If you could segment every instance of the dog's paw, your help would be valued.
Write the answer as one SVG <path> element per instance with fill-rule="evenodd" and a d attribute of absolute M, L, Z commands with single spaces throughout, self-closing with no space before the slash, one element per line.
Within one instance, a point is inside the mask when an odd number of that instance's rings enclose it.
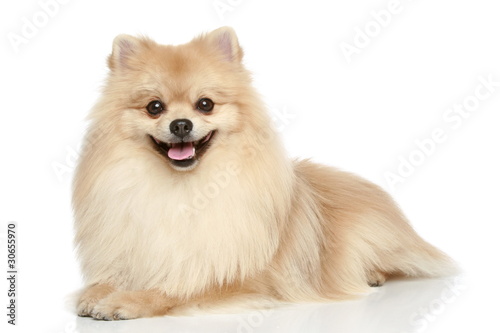
<path fill-rule="evenodd" d="M 98 302 L 107 296 L 115 290 L 114 288 L 108 285 L 97 284 L 89 287 L 83 292 L 79 299 L 77 306 L 77 312 L 78 316 L 85 317 L 89 317 L 93 311 Z"/>
<path fill-rule="evenodd" d="M 77 315 L 81 317 L 88 317 L 97 303 L 97 300 L 84 299 L 83 301 L 81 298 L 77 306 Z"/>
<path fill-rule="evenodd" d="M 126 297 L 123 292 L 115 292 L 97 303 L 90 314 L 94 318 L 100 320 L 120 320 L 133 319 L 141 317 L 141 312 L 137 304 Z"/>
<path fill-rule="evenodd" d="M 157 316 L 161 315 L 165 315 L 170 308 L 168 304 L 168 299 L 162 295 L 147 291 L 115 291 L 99 301 L 93 308 L 90 314 L 93 318 L 101 320 L 123 320 Z"/>
<path fill-rule="evenodd" d="M 368 285 L 371 287 L 379 287 L 381 286 L 385 283 L 386 279 L 386 275 L 378 271 L 373 271 L 369 274 L 368 279 Z"/>

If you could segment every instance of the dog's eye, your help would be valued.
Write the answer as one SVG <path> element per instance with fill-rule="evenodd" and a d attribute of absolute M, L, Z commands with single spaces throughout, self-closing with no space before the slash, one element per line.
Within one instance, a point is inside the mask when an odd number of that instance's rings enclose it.
<path fill-rule="evenodd" d="M 157 100 L 154 100 L 149 103 L 146 108 L 149 114 L 156 116 L 164 110 L 164 107 L 161 101 Z"/>
<path fill-rule="evenodd" d="M 209 112 L 213 110 L 214 106 L 214 102 L 210 99 L 206 98 L 203 98 L 198 101 L 196 106 L 198 110 L 202 111 L 203 112 Z"/>

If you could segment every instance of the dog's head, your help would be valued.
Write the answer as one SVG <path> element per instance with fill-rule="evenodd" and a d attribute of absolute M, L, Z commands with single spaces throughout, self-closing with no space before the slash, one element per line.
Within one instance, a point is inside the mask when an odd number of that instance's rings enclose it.
<path fill-rule="evenodd" d="M 243 54 L 234 31 L 230 28 L 223 27 L 197 38 L 186 44 L 174 46 L 170 45 L 160 45 L 149 39 L 122 35 L 116 37 L 113 44 L 113 50 L 108 60 L 109 67 L 111 71 L 105 93 L 112 96 L 111 108 L 100 112 L 111 112 L 113 115 L 101 115 L 115 124 L 125 137 L 153 149 L 167 161 L 177 171 L 190 171 L 218 145 L 229 139 L 233 133 L 240 131 L 246 121 L 240 106 L 249 98 L 250 76 L 241 63 Z"/>

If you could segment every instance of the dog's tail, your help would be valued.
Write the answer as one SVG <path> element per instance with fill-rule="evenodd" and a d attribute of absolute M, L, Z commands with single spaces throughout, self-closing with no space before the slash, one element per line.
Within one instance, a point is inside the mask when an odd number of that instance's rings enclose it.
<path fill-rule="evenodd" d="M 406 252 L 401 258 L 401 262 L 399 268 L 401 274 L 412 277 L 443 277 L 458 274 L 460 270 L 456 262 L 454 261 L 447 255 L 423 240 L 421 241 Z"/>
<path fill-rule="evenodd" d="M 417 236 L 419 238 L 418 241 L 409 244 L 400 252 L 394 254 L 388 264 L 391 266 L 384 269 L 388 275 L 412 277 L 444 277 L 458 274 L 460 270 L 456 262 L 444 253 L 438 249 Z"/>

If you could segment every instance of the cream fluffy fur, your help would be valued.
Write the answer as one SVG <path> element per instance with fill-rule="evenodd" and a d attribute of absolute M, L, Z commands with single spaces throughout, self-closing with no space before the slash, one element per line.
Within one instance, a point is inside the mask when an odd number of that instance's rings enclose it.
<path fill-rule="evenodd" d="M 198 306 L 206 307 L 227 302 L 255 302 L 262 305 L 265 300 L 291 302 L 346 299 L 369 291 L 369 285 L 381 285 L 386 277 L 396 275 L 426 277 L 447 274 L 454 268 L 451 260 L 417 235 L 390 197 L 375 185 L 348 173 L 307 161 L 292 161 L 286 156 L 263 105 L 251 86 L 250 76 L 241 63 L 243 54 L 232 28 L 221 28 L 183 45 L 164 46 L 147 39 L 122 35 L 115 39 L 109 62 L 110 74 L 101 99 L 91 113 L 91 124 L 74 182 L 74 205 L 77 248 L 87 288 L 82 292 L 77 309 L 79 315 L 103 319 L 125 319 L 179 313 Z M 157 150 L 151 136 L 167 142 L 172 138 L 169 128 L 170 122 L 181 117 L 193 122 L 192 136 L 196 141 L 211 131 L 216 131 L 206 151 L 191 167 L 177 167 Z M 145 108 L 151 100 L 162 100 L 167 108 L 157 118 L 149 115 Z M 194 104 L 202 97 L 215 101 L 215 109 L 205 114 L 195 109 Z"/>

